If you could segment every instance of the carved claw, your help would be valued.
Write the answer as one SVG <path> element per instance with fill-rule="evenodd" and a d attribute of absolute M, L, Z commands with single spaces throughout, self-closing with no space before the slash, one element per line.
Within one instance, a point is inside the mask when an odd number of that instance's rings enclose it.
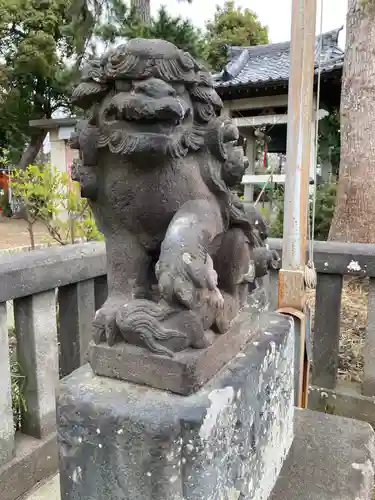
<path fill-rule="evenodd" d="M 93 341 L 97 344 L 106 341 L 109 346 L 113 346 L 116 342 L 118 335 L 118 329 L 116 323 L 116 315 L 117 311 L 125 301 L 125 299 L 114 299 L 108 298 L 103 307 L 96 312 L 92 327 L 93 327 Z"/>
<path fill-rule="evenodd" d="M 188 309 L 192 309 L 198 306 L 199 300 L 199 296 L 198 291 L 206 290 L 208 293 L 208 299 L 211 306 L 220 309 L 224 307 L 224 299 L 220 291 L 217 286 L 218 280 L 217 274 L 213 267 L 213 263 L 211 257 L 207 254 L 205 258 L 203 257 L 194 258 L 190 253 L 184 252 L 181 257 L 175 256 L 174 260 L 171 264 L 159 261 L 155 269 L 159 284 L 160 293 L 165 300 L 170 303 L 175 298 Z"/>
<path fill-rule="evenodd" d="M 193 342 L 192 343 L 192 347 L 196 349 L 203 349 L 208 347 L 213 343 L 207 339 L 206 336 L 203 336 L 202 338 Z"/>
<path fill-rule="evenodd" d="M 210 306 L 219 310 L 223 309 L 224 307 L 224 298 L 222 294 L 218 288 L 217 287 L 210 293 L 209 298 L 209 302 Z"/>

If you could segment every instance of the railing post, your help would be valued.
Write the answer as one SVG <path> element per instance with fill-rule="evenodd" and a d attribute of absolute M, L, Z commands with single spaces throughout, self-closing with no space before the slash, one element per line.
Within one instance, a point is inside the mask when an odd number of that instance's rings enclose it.
<path fill-rule="evenodd" d="M 369 283 L 368 302 L 368 320 L 366 332 L 366 336 L 364 350 L 364 373 L 362 387 L 362 393 L 366 396 L 375 397 L 375 279 L 371 278 Z"/>
<path fill-rule="evenodd" d="M 343 276 L 338 274 L 319 274 L 317 282 L 313 346 L 313 357 L 312 384 L 319 387 L 330 389 L 334 389 L 336 385 L 339 355 L 340 324 L 341 302 L 341 297 L 343 281 Z"/>
<path fill-rule="evenodd" d="M 6 303 L 0 303 L 0 419 L 1 423 L 0 428 L 0 466 L 11 459 L 14 453 L 14 428 L 12 408 L 11 377 L 9 357 L 8 329 L 7 324 L 7 310 Z"/>
<path fill-rule="evenodd" d="M 64 286 L 59 289 L 59 332 L 60 354 L 60 373 L 62 377 L 66 376 L 86 362 L 86 355 L 90 341 L 92 337 L 92 323 L 95 313 L 95 299 L 94 280 L 90 279 L 71 285 Z"/>
<path fill-rule="evenodd" d="M 103 275 L 96 278 L 95 279 L 95 308 L 96 310 L 100 309 L 106 300 L 108 295 L 108 290 L 107 275 Z"/>
<path fill-rule="evenodd" d="M 22 298 L 14 301 L 15 320 L 17 344 L 17 352 L 18 360 L 26 377 L 26 410 L 22 419 L 22 432 L 38 438 L 44 437 L 55 429 L 55 391 L 59 380 L 58 373 L 58 356 L 55 291 L 51 290 Z"/>

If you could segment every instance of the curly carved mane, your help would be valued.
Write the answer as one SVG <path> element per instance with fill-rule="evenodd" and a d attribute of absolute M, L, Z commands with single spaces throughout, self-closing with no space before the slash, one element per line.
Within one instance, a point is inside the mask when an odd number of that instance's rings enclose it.
<path fill-rule="evenodd" d="M 114 154 L 131 154 L 138 146 L 143 137 L 122 132 L 106 126 L 100 115 L 104 102 L 104 109 L 113 106 L 116 96 L 127 89 L 130 81 L 154 78 L 176 85 L 181 84 L 185 86 L 191 100 L 193 113 L 193 121 L 187 125 L 180 126 L 180 133 L 173 134 L 167 143 L 165 153 L 172 158 L 180 158 L 190 154 L 201 156 L 200 166 L 202 178 L 212 192 L 220 201 L 228 227 L 240 226 L 249 239 L 253 243 L 253 229 L 246 215 L 242 203 L 234 198 L 230 190 L 233 176 L 236 180 L 241 177 L 245 168 L 242 149 L 236 147 L 239 130 L 228 121 L 219 117 L 223 104 L 213 85 L 211 74 L 187 53 L 164 41 L 134 39 L 125 45 L 121 45 L 108 53 L 99 60 L 94 60 L 84 69 L 81 81 L 74 91 L 72 98 L 74 103 L 88 112 L 88 120 L 81 124 L 71 144 L 74 148 L 81 149 L 80 140 L 85 134 L 95 138 L 96 148 L 108 148 Z"/>

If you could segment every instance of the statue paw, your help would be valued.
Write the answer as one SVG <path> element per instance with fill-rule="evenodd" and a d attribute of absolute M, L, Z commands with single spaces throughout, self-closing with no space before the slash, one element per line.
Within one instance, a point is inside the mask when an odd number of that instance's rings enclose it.
<path fill-rule="evenodd" d="M 110 346 L 114 345 L 117 339 L 118 333 L 118 329 L 116 323 L 116 315 L 119 308 L 126 302 L 126 298 L 108 298 L 104 305 L 96 313 L 92 324 L 93 330 L 93 339 L 96 344 L 106 341 Z"/>
<path fill-rule="evenodd" d="M 224 300 L 217 286 L 217 274 L 213 267 L 213 263 L 210 255 L 196 257 L 186 251 L 180 256 L 173 256 L 173 260 L 170 262 L 161 259 L 158 263 L 155 269 L 161 295 L 169 304 L 175 299 L 189 309 L 195 308 L 199 305 L 202 295 L 202 291 L 208 291 L 208 300 L 213 307 L 222 308 L 224 304 Z"/>
<path fill-rule="evenodd" d="M 219 289 L 216 286 L 215 289 L 210 291 L 208 301 L 211 307 L 215 309 L 222 310 L 224 307 L 224 298 L 222 294 Z"/>

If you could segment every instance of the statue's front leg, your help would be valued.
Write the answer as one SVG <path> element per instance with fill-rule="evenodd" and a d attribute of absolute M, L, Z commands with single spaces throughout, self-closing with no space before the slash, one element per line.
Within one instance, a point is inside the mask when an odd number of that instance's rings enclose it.
<path fill-rule="evenodd" d="M 204 291 L 210 292 L 209 300 L 219 307 L 223 306 L 223 299 L 217 287 L 217 276 L 208 252 L 208 247 L 215 237 L 223 231 L 223 221 L 219 206 L 214 199 L 201 199 L 186 202 L 175 215 L 170 224 L 161 247 L 160 257 L 156 267 L 156 274 L 161 295 L 169 304 L 180 303 L 189 309 L 193 309 L 198 306 L 199 299 Z"/>
<path fill-rule="evenodd" d="M 93 340 L 97 343 L 106 340 L 110 346 L 115 343 L 118 333 L 118 329 L 116 325 L 116 315 L 119 309 L 129 302 L 133 297 L 134 293 L 143 287 L 147 287 L 147 282 L 148 278 L 147 273 L 150 267 L 150 258 L 144 248 L 138 241 L 134 235 L 124 230 L 106 236 L 107 263 L 108 273 L 108 298 L 101 308 L 97 311 L 93 323 Z"/>

